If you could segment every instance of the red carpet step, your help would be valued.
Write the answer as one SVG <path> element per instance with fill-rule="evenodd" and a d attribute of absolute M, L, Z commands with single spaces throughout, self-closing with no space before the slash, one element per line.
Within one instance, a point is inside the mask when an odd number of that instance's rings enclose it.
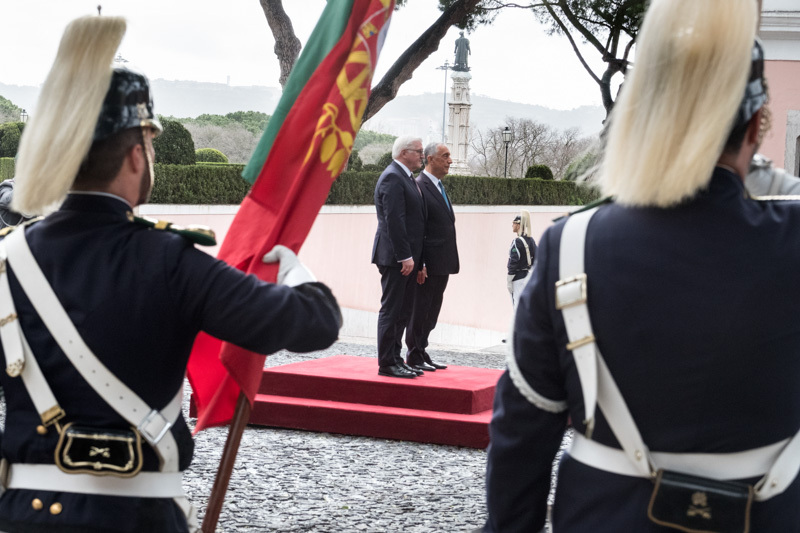
<path fill-rule="evenodd" d="M 265 369 L 250 420 L 251 424 L 404 440 L 420 442 L 485 448 L 489 442 L 488 431 L 495 385 L 501 374 L 500 370 L 453 366 L 412 379 L 403 379 L 378 376 L 376 358 L 340 355 Z"/>

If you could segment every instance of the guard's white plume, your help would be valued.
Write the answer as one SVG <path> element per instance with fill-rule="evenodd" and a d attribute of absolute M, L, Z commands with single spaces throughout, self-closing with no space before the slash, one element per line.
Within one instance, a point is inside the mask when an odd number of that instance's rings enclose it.
<path fill-rule="evenodd" d="M 743 96 L 749 72 L 758 16 L 756 2 L 749 0 L 652 0 L 637 40 L 636 62 L 631 74 L 627 76 L 619 98 L 610 117 L 610 129 L 598 180 L 605 194 L 614 195 L 620 204 L 667 207 L 675 205 L 692 196 L 709 182 L 713 168 L 721 154 Z"/>
<path fill-rule="evenodd" d="M 21 140 L 15 175 L 15 187 L 12 204 L 15 211 L 32 215 L 45 213 L 57 207 L 65 197 L 75 178 L 81 163 L 91 146 L 93 134 L 112 75 L 112 61 L 125 32 L 126 24 L 123 18 L 93 16 L 76 19 L 68 25 L 62 38 L 56 59 L 42 88 L 36 108 L 24 130 Z"/>

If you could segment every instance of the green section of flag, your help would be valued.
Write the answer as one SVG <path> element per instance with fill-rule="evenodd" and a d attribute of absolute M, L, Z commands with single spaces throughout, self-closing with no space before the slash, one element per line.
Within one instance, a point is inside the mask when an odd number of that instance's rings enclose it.
<path fill-rule="evenodd" d="M 316 26 L 293 68 L 277 107 L 270 119 L 266 129 L 247 165 L 242 173 L 243 178 L 252 184 L 256 181 L 275 139 L 296 99 L 320 64 L 339 41 L 348 23 L 354 0 L 329 0 Z"/>

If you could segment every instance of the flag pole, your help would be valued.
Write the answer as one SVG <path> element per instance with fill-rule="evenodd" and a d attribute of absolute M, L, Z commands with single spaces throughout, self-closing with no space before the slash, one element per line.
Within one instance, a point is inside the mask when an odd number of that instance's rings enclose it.
<path fill-rule="evenodd" d="M 208 503 L 201 529 L 202 533 L 214 533 L 216 528 L 234 466 L 244 428 L 249 420 L 252 408 L 250 403 L 244 392 L 240 392 L 218 469 Z"/>

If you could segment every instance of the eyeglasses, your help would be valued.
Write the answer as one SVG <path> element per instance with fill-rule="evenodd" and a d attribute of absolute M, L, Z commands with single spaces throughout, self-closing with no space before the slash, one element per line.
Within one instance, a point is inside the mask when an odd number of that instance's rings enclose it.
<path fill-rule="evenodd" d="M 415 152 L 421 155 L 423 154 L 423 149 L 407 149 L 405 150 Z"/>

